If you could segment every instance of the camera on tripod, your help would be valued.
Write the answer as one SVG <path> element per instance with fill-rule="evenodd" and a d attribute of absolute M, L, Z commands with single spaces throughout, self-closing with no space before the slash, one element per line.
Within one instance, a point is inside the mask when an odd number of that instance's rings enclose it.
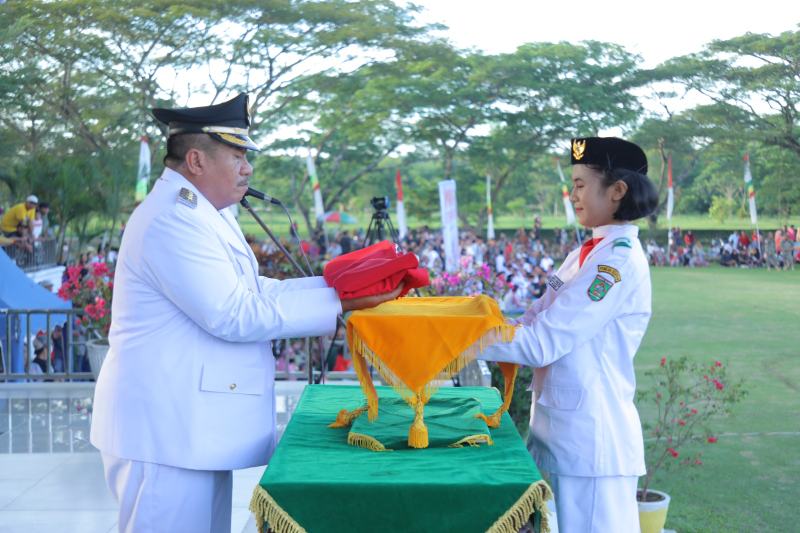
<path fill-rule="evenodd" d="M 388 196 L 384 196 L 382 197 L 373 197 L 370 202 L 373 208 L 377 211 L 384 211 L 388 209 L 390 201 Z"/>

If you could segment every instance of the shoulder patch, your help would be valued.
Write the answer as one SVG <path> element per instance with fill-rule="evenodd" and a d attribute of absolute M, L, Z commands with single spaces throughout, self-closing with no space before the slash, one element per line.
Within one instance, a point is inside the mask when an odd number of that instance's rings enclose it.
<path fill-rule="evenodd" d="M 553 275 L 550 279 L 548 283 L 548 284 L 554 291 L 558 291 L 564 284 L 564 283 L 557 275 Z"/>
<path fill-rule="evenodd" d="M 596 302 L 602 300 L 613 286 L 621 281 L 621 275 L 617 269 L 608 265 L 598 265 L 598 273 L 588 288 L 587 293 L 590 299 Z"/>
<path fill-rule="evenodd" d="M 632 248 L 630 240 L 626 237 L 621 237 L 616 239 L 615 239 L 612 244 L 612 249 L 615 248 L 619 247 Z"/>
<path fill-rule="evenodd" d="M 621 276 L 619 272 L 616 268 L 606 265 L 598 265 L 598 271 L 609 274 L 613 277 L 615 283 L 621 282 Z"/>
<path fill-rule="evenodd" d="M 197 195 L 192 191 L 186 188 L 182 188 L 179 192 L 177 201 L 182 204 L 194 209 L 197 205 Z"/>
<path fill-rule="evenodd" d="M 613 286 L 613 284 L 598 273 L 588 289 L 587 293 L 590 299 L 596 302 L 602 300 Z"/>

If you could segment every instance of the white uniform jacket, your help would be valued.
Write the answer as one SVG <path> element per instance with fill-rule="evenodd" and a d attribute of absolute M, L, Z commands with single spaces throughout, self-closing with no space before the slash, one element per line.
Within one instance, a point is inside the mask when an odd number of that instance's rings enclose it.
<path fill-rule="evenodd" d="M 529 447 L 540 469 L 556 474 L 576 476 L 639 476 L 645 473 L 642 430 L 637 410 L 634 405 L 635 383 L 633 359 L 643 337 L 651 314 L 651 288 L 649 267 L 638 238 L 638 229 L 634 224 L 600 226 L 593 231 L 594 238 L 603 237 L 579 267 L 579 248 L 570 253 L 549 284 L 544 296 L 535 302 L 522 318 L 514 340 L 488 348 L 480 357 L 486 360 L 512 362 L 534 367 L 534 396 Z"/>
<path fill-rule="evenodd" d="M 268 340 L 278 338 L 312 336 L 333 333 L 342 306 L 336 294 L 320 277 L 280 281 L 258 276 L 257 261 L 228 209 L 219 211 L 183 176 L 167 168 L 143 203 L 134 211 L 126 227 L 116 268 L 109 351 L 96 385 L 90 442 L 100 450 L 117 457 L 198 470 L 228 470 L 266 464 L 275 446 L 274 360 Z"/>

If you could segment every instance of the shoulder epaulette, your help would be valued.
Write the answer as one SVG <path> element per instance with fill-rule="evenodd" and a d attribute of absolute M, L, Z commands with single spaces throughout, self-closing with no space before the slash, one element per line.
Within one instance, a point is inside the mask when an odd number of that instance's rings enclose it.
<path fill-rule="evenodd" d="M 630 240 L 626 237 L 621 237 L 616 239 L 615 239 L 612 244 L 612 249 L 615 248 L 619 247 L 632 248 Z"/>
<path fill-rule="evenodd" d="M 192 191 L 186 188 L 181 188 L 178 195 L 177 201 L 182 204 L 187 206 L 193 209 L 197 207 L 197 195 Z"/>

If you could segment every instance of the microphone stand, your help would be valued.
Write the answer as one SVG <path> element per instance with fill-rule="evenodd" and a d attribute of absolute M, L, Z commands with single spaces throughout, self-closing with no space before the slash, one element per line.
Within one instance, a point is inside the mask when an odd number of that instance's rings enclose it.
<path fill-rule="evenodd" d="M 301 275 L 301 277 L 308 277 L 314 273 L 306 273 L 306 272 L 257 214 L 244 196 L 239 203 L 245 208 L 268 235 L 273 242 L 292 265 Z M 310 352 L 311 347 L 309 338 L 308 343 L 309 354 L 308 365 L 308 384 L 314 383 L 312 359 Z M 327 363 L 327 357 L 323 358 L 321 352 L 321 369 L 320 382 L 324 381 Z M 337 333 L 339 326 L 346 327 L 344 322 L 343 315 L 337 316 Z M 332 346 L 336 339 L 335 334 L 332 340 Z M 323 348 L 320 341 L 320 349 Z"/>
<path fill-rule="evenodd" d="M 253 217 L 260 226 L 268 235 L 273 242 L 287 259 L 288 259 L 294 268 L 300 273 L 302 277 L 309 277 L 309 273 L 306 272 L 268 227 L 253 209 L 245 197 L 243 197 L 240 203 Z"/>

